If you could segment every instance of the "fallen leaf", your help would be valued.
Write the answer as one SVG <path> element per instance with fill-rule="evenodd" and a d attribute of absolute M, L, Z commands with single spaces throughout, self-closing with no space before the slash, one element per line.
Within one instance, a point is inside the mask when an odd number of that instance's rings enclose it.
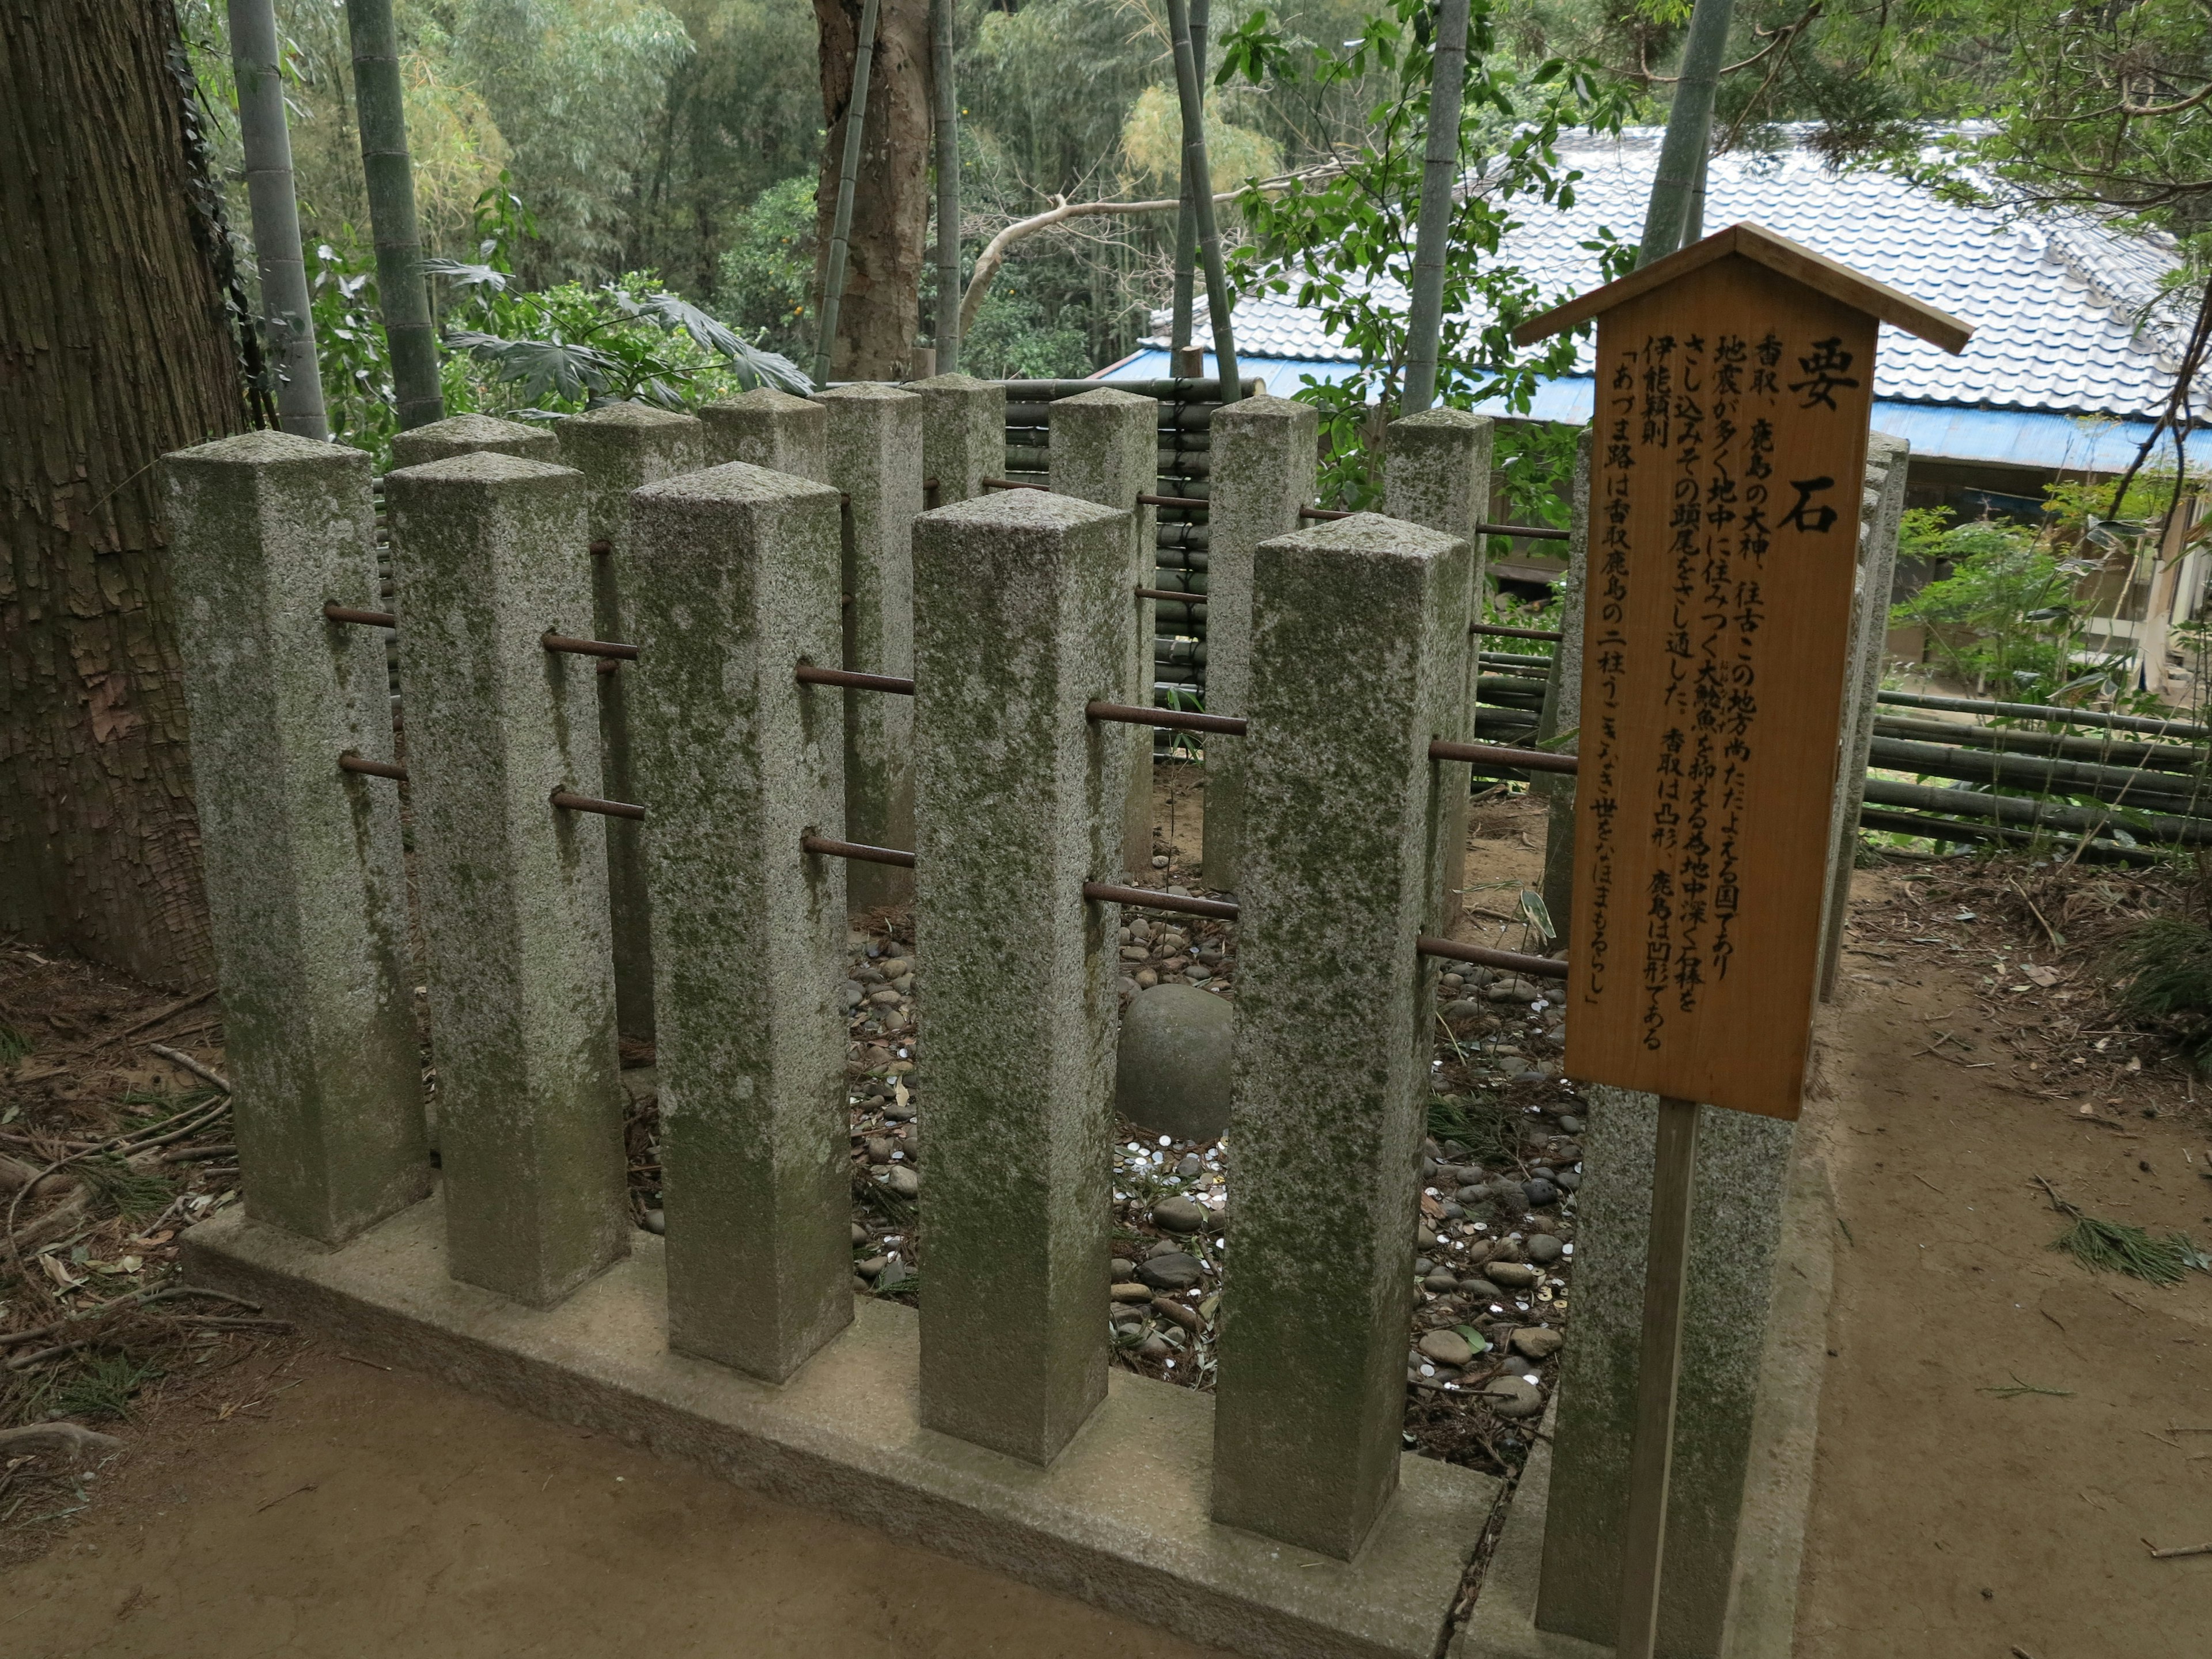
<path fill-rule="evenodd" d="M 2042 988 L 2048 988 L 2057 984 L 2061 975 L 2057 969 L 2048 966 L 2024 965 L 2021 970 L 2024 977 Z"/>

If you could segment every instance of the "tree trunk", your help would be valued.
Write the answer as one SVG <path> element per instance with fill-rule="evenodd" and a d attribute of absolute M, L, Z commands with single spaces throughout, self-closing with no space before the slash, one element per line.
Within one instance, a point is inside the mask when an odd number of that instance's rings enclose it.
<path fill-rule="evenodd" d="M 0 0 L 0 931 L 71 950 L 166 986 L 195 987 L 211 974 L 178 647 L 173 630 L 154 463 L 164 452 L 240 431 L 252 424 L 234 324 L 246 312 L 202 148 L 176 17 L 169 0 Z"/>
<path fill-rule="evenodd" d="M 927 172 L 931 140 L 930 7 L 927 0 L 882 0 L 849 243 L 848 263 L 830 368 L 835 379 L 907 379 L 911 374 L 928 216 Z M 826 130 L 817 188 L 817 295 L 824 281 L 838 187 L 845 111 L 850 96 L 861 0 L 815 0 Z"/>

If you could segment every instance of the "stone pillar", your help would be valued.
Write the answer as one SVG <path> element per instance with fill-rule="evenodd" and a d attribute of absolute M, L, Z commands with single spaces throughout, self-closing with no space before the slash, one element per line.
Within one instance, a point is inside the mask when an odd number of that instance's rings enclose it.
<path fill-rule="evenodd" d="M 1154 586 L 1157 509 L 1135 501 L 1138 495 L 1157 493 L 1158 401 L 1108 388 L 1057 401 L 1053 404 L 1048 482 L 1053 491 L 1131 514 L 1124 586 L 1127 642 L 1121 690 L 1112 700 L 1145 708 L 1152 707 L 1154 601 L 1135 597 L 1133 589 Z M 1130 875 L 1150 870 L 1152 853 L 1152 727 L 1131 726 L 1119 728 L 1129 750 L 1129 792 L 1121 814 L 1121 868 Z"/>
<path fill-rule="evenodd" d="M 923 1054 L 930 1152 L 921 1195 L 929 1288 L 921 1311 L 921 1420 L 927 1426 L 1042 1466 L 1064 1446 L 1105 1393 L 1106 1334 L 1099 1317 L 1107 1256 L 1118 908 L 1085 902 L 1080 886 L 1116 872 L 1128 750 L 1114 728 L 1085 720 L 1085 702 L 1120 697 L 1126 661 L 1127 513 L 1039 491 L 993 495 L 926 514 L 917 526 L 916 949 L 927 967 L 921 1010 L 931 1036 Z M 1019 961 L 1035 982 L 1011 996 L 1009 967 Z"/>
<path fill-rule="evenodd" d="M 770 387 L 759 387 L 734 398 L 706 404 L 697 412 L 705 431 L 706 465 L 717 465 L 737 460 L 817 482 L 829 481 L 826 444 L 827 415 L 822 404 Z"/>
<path fill-rule="evenodd" d="M 1703 1105 L 1668 1517 L 1658 1651 L 1690 1659 L 1721 1651 L 1795 1124 Z M 1540 1629 L 1613 1644 L 1636 1396 L 1657 1110 L 1656 1096 L 1595 1085 L 1587 1091 L 1582 1187 L 1578 1188 L 1574 1305 L 1562 1358 L 1553 1434 L 1554 1450 L 1535 1622 Z"/>
<path fill-rule="evenodd" d="M 1487 517 L 1491 489 L 1492 426 L 1488 418 L 1455 409 L 1436 408 L 1396 421 L 1389 427 L 1385 458 L 1385 509 L 1390 516 L 1466 540 L 1472 549 L 1466 592 L 1448 597 L 1460 614 L 1455 631 L 1464 651 L 1460 676 L 1465 690 L 1457 720 L 1445 735 L 1460 741 L 1474 741 L 1479 642 L 1467 629 L 1481 615 L 1484 539 L 1475 527 Z M 1443 763 L 1437 770 L 1442 810 L 1438 830 L 1443 896 L 1435 930 L 1447 937 L 1460 915 L 1467 879 L 1466 858 L 1471 769 L 1464 763 Z"/>
<path fill-rule="evenodd" d="M 1299 529 L 1298 509 L 1314 498 L 1318 440 L 1318 416 L 1311 405 L 1289 399 L 1253 397 L 1215 410 L 1211 428 L 1206 708 L 1210 714 L 1244 715 L 1251 670 L 1252 586 L 1254 551 L 1261 542 Z M 1246 823 L 1243 787 L 1244 747 L 1241 740 L 1217 738 L 1207 743 L 1203 862 L 1209 884 L 1218 890 L 1238 891 Z"/>
<path fill-rule="evenodd" d="M 634 639 L 623 598 L 629 560 L 631 492 L 663 479 L 703 465 L 703 429 L 696 418 L 630 402 L 610 404 L 558 422 L 556 431 L 563 462 L 583 474 L 593 599 L 592 637 L 623 642 Z M 609 895 L 618 1030 L 647 1042 L 654 1039 L 653 984 L 644 866 L 643 825 L 635 820 L 606 820 Z M 633 773 L 628 703 L 633 668 L 608 659 L 597 664 L 603 786 L 611 799 L 633 802 L 641 799 Z"/>
<path fill-rule="evenodd" d="M 625 609 L 642 652 L 630 695 L 637 775 L 652 812 L 649 852 L 659 1034 L 658 1046 L 671 1346 L 780 1383 L 853 1317 L 843 1018 L 832 996 L 844 975 L 847 865 L 802 853 L 803 834 L 842 835 L 842 696 L 836 689 L 798 684 L 795 665 L 837 660 L 840 542 L 837 493 L 826 486 L 738 463 L 652 484 L 635 494 L 624 580 Z"/>
<path fill-rule="evenodd" d="M 542 634 L 584 635 L 592 623 L 582 477 L 568 468 L 480 453 L 387 474 L 420 901 L 425 929 L 451 1269 L 455 1277 L 534 1306 L 549 1306 L 627 1252 L 629 1237 L 607 908 L 605 818 L 553 807 L 554 791 L 601 796 L 594 659 L 545 652 Z"/>
<path fill-rule="evenodd" d="M 963 374 L 948 374 L 910 383 L 908 388 L 923 398 L 923 464 L 925 477 L 938 482 L 930 505 L 941 507 L 982 495 L 981 477 L 1003 475 L 1006 458 L 1006 395 L 1004 384 L 977 380 Z"/>
<path fill-rule="evenodd" d="M 1591 428 L 1586 427 L 1579 433 L 1572 475 L 1569 559 L 1561 620 L 1562 638 L 1557 644 L 1537 733 L 1538 744 L 1547 744 L 1563 734 L 1578 734 L 1588 567 Z M 1542 895 L 1559 939 L 1570 933 L 1573 890 L 1575 821 L 1575 779 L 1571 774 L 1538 774 L 1531 787 L 1548 802 Z M 1555 745 L 1560 752 L 1578 753 L 1578 737 L 1571 736 Z"/>
<path fill-rule="evenodd" d="M 1864 477 L 1856 583 L 1838 777 L 1832 817 L 1829 853 L 1829 888 L 1824 908 L 1820 1000 L 1832 1000 L 1835 994 L 1858 845 L 1857 836 L 1884 658 L 1909 458 L 1909 443 L 1889 434 L 1870 433 Z"/>
<path fill-rule="evenodd" d="M 882 384 L 863 382 L 826 389 L 817 400 L 827 411 L 828 483 L 844 495 L 844 644 L 842 667 L 866 672 L 907 677 L 914 672 L 912 538 L 915 518 L 922 511 L 922 398 Z M 902 849 L 913 848 L 912 700 L 860 690 L 845 692 L 845 817 L 849 839 Z M 908 902 L 914 894 L 913 872 L 879 864 L 856 864 L 848 873 L 848 901 L 855 912 Z"/>
<path fill-rule="evenodd" d="M 559 461 L 559 442 L 549 429 L 474 413 L 453 416 L 393 434 L 392 467 L 402 469 L 473 453 L 493 452 L 553 463 Z"/>
<path fill-rule="evenodd" d="M 1231 1135 L 1237 1221 L 1230 1241 L 1215 1419 L 1212 1515 L 1216 1520 L 1346 1560 L 1354 1556 L 1391 1497 L 1398 1478 L 1433 970 L 1414 947 L 1437 901 L 1434 861 L 1435 769 L 1425 750 L 1458 708 L 1460 647 L 1449 635 L 1471 550 L 1464 540 L 1364 513 L 1262 543 L 1255 553 L 1243 860 Z"/>
<path fill-rule="evenodd" d="M 165 457 L 171 574 L 191 716 L 206 890 L 219 968 L 246 1211 L 253 1218 L 337 1244 L 428 1192 L 429 1170 L 408 960 L 406 896 L 396 783 L 341 770 L 341 754 L 389 763 L 393 751 L 382 630 L 326 621 L 325 604 L 380 611 L 367 454 L 273 431 L 257 431 Z"/>

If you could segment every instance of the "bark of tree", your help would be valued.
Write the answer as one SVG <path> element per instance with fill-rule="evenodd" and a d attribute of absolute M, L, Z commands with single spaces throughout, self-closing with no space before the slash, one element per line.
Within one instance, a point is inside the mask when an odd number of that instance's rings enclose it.
<path fill-rule="evenodd" d="M 211 972 L 180 675 L 153 463 L 167 451 L 242 430 L 256 422 L 244 388 L 258 375 L 258 355 L 236 326 L 246 313 L 204 159 L 185 62 L 171 0 L 0 0 L 0 930 L 119 967 L 160 985 L 197 986 Z"/>
<path fill-rule="evenodd" d="M 928 220 L 932 79 L 929 0 L 882 0 L 848 248 L 848 262 L 830 368 L 836 379 L 906 379 L 912 374 Z M 823 150 L 817 190 L 817 303 L 825 275 L 838 187 L 845 112 L 851 92 L 862 0 L 815 0 L 825 128 L 831 136 Z"/>

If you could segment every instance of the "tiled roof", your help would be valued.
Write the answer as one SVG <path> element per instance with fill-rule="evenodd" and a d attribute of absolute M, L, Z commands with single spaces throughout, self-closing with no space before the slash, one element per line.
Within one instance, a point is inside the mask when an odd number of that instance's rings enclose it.
<path fill-rule="evenodd" d="M 1711 159 L 1705 221 L 1708 231 L 1750 219 L 1969 321 L 1977 332 L 1959 358 L 1887 325 L 1881 331 L 1875 392 L 1881 398 L 1917 403 L 2145 418 L 2162 409 L 2177 362 L 2178 312 L 2155 304 L 2161 276 L 2177 263 L 2167 245 L 2117 234 L 2085 216 L 2017 215 L 1953 204 L 1886 173 L 1833 171 L 1813 151 L 1793 148 L 1774 155 L 1732 154 Z M 1534 274 L 1548 301 L 1562 301 L 1598 283 L 1597 257 L 1579 245 L 1604 227 L 1626 241 L 1638 235 L 1658 153 L 1658 130 L 1644 128 L 1615 140 L 1584 137 L 1561 144 L 1561 160 L 1581 171 L 1574 209 L 1563 214 L 1532 203 L 1505 243 L 1506 256 Z M 1352 362 L 1357 356 L 1328 337 L 1318 316 L 1282 296 L 1244 299 L 1234 312 L 1238 353 L 1314 362 Z M 1590 373 L 1590 345 L 1584 342 L 1574 373 Z"/>

